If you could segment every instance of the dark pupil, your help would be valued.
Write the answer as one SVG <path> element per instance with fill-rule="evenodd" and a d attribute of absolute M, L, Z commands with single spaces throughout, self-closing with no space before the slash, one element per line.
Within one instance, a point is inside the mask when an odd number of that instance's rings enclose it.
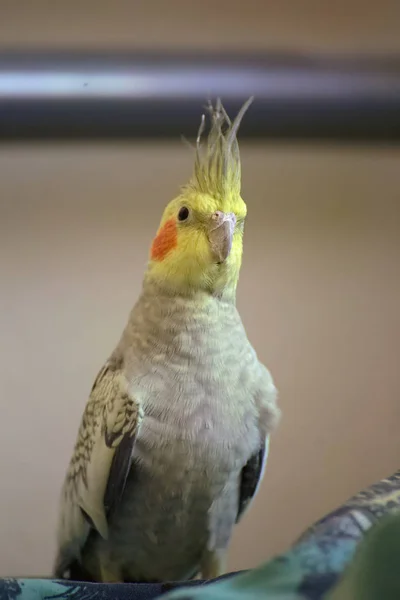
<path fill-rule="evenodd" d="M 189 211 L 187 207 L 183 207 L 179 210 L 178 217 L 180 221 L 183 221 L 187 219 L 189 215 Z"/>

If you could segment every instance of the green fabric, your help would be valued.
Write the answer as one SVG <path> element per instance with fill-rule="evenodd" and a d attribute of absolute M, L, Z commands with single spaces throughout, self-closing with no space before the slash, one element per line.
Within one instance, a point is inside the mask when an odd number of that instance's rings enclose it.
<path fill-rule="evenodd" d="M 322 596 L 320 600 L 400 600 L 400 513 L 385 517 L 373 526 L 359 546 L 342 577 L 332 590 Z M 305 574 L 295 557 L 288 560 L 278 558 L 267 564 L 245 574 L 190 591 L 190 596 L 186 590 L 181 590 L 166 596 L 165 600 L 185 599 L 202 600 L 291 600 L 311 597 L 297 592 Z"/>
<path fill-rule="evenodd" d="M 355 600 L 400 600 L 400 470 L 394 474 L 358 494 L 341 507 L 310 528 L 287 553 L 253 570 L 229 579 L 224 579 L 198 588 L 177 590 L 166 596 L 165 600 Z"/>
<path fill-rule="evenodd" d="M 370 530 L 365 539 L 360 545 L 351 563 L 344 573 L 342 578 L 334 589 L 325 596 L 326 600 L 400 600 L 400 514 L 386 516 Z"/>

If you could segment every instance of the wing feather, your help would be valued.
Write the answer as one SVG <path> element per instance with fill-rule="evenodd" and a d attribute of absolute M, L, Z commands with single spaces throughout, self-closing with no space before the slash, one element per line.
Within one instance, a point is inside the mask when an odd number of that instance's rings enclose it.
<path fill-rule="evenodd" d="M 74 450 L 67 472 L 61 496 L 61 505 L 58 535 L 58 554 L 54 569 L 56 576 L 62 577 L 73 560 L 78 559 L 91 529 L 95 529 L 103 538 L 107 539 L 108 533 L 107 517 L 121 497 L 131 465 L 132 451 L 142 416 L 141 405 L 128 393 L 128 382 L 119 365 L 109 360 L 99 373 L 94 383 L 83 415 Z"/>
<path fill-rule="evenodd" d="M 268 455 L 269 445 L 269 437 L 267 437 L 264 444 L 261 447 L 249 460 L 242 470 L 239 492 L 238 512 L 236 522 L 239 522 L 256 496 L 263 478 Z"/>
<path fill-rule="evenodd" d="M 270 434 L 276 427 L 280 419 L 280 410 L 277 405 L 277 391 L 271 375 L 267 368 L 261 363 L 259 363 L 259 376 L 258 388 L 255 398 L 255 402 L 258 408 L 258 416 L 260 439 L 263 440 L 258 449 L 250 458 L 243 468 L 240 476 L 238 506 L 237 521 L 238 523 L 251 504 L 257 494 L 263 478 L 269 452 Z"/>

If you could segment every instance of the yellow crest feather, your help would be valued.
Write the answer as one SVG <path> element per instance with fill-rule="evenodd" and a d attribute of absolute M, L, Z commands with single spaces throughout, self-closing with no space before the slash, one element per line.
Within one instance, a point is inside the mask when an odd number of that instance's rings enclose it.
<path fill-rule="evenodd" d="M 196 142 L 194 174 L 188 187 L 197 192 L 208 195 L 217 199 L 224 199 L 231 195 L 240 196 L 241 186 L 241 168 L 239 146 L 237 139 L 237 133 L 243 117 L 253 100 L 252 96 L 242 106 L 232 123 L 224 108 L 220 99 L 217 100 L 215 108 L 210 102 L 207 108 L 211 118 L 211 126 L 207 137 L 203 141 L 203 135 L 206 124 L 206 119 L 203 113 Z"/>

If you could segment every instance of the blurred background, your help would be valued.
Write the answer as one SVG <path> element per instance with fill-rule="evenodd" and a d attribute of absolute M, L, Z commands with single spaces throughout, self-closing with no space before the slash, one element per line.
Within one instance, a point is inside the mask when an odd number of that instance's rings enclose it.
<path fill-rule="evenodd" d="M 247 331 L 262 360 L 269 366 L 279 389 L 283 420 L 273 439 L 266 477 L 255 503 L 234 534 L 229 569 L 249 568 L 285 549 L 303 529 L 363 487 L 399 468 L 400 437 L 399 366 L 400 342 L 400 149 L 394 145 L 271 142 L 267 140 L 242 141 L 243 196 L 249 209 L 238 304 Z M 138 141 L 115 143 L 0 144 L 0 272 L 1 276 L 0 315 L 0 575 L 48 575 L 53 558 L 59 493 L 87 396 L 97 371 L 116 343 L 140 288 L 148 250 L 164 206 L 192 174 L 192 156 L 178 137 L 172 141 Z M 125 1 L 0 0 L 0 48 L 97 48 L 205 50 L 389 53 L 400 52 L 400 3 L 395 0 L 339 0 L 335 3 L 310 0 L 189 2 L 185 0 Z"/>

